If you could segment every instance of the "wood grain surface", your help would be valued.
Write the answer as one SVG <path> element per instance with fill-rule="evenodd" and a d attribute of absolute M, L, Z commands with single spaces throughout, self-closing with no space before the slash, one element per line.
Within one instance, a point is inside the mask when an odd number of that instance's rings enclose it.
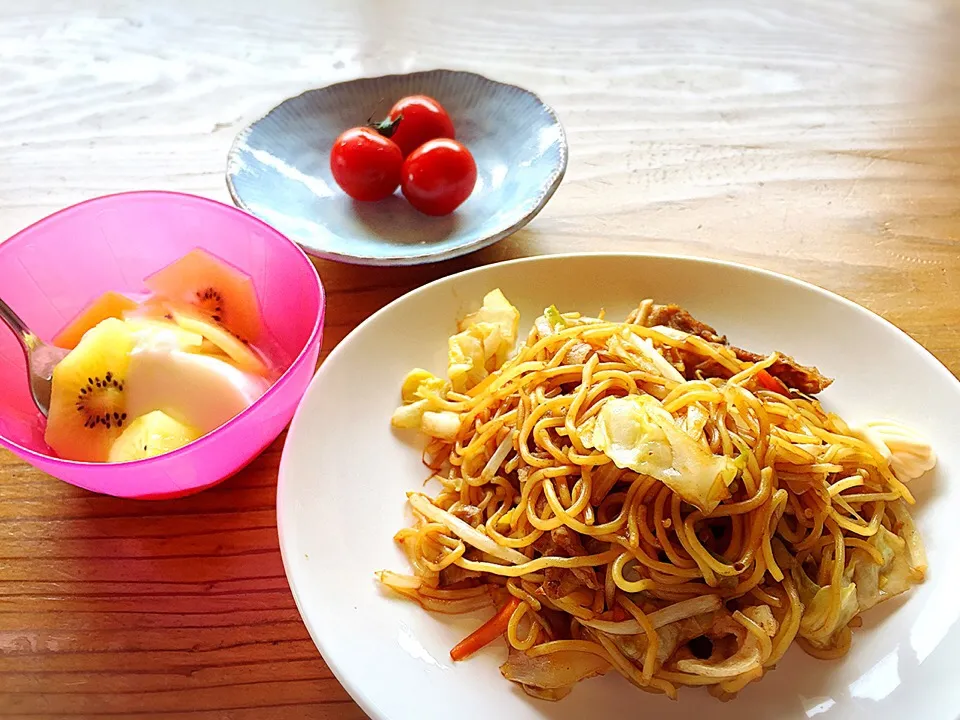
<path fill-rule="evenodd" d="M 459 260 L 413 269 L 372 269 L 317 262 L 329 299 L 325 353 L 373 311 L 423 282 L 480 264 L 531 254 L 588 250 L 639 250 L 721 257 L 786 272 L 845 295 L 895 322 L 960 373 L 960 10 L 954 0 L 780 0 L 519 2 L 508 0 L 428 4 L 411 0 L 329 3 L 300 0 L 169 0 L 151 3 L 128 0 L 1 0 L 0 5 L 0 238 L 59 208 L 100 194 L 131 189 L 174 189 L 228 200 L 223 178 L 226 152 L 235 133 L 280 100 L 309 88 L 353 77 L 440 67 L 469 69 L 530 88 L 556 108 L 569 134 L 570 164 L 564 184 L 534 224 L 493 248 Z M 196 497 L 166 502 L 136 502 L 96 496 L 60 483 L 0 451 L 0 715 L 11 718 L 146 717 L 206 719 L 363 718 L 322 660 L 301 623 L 285 581 L 277 544 L 273 497 L 282 438 L 242 474 Z"/>

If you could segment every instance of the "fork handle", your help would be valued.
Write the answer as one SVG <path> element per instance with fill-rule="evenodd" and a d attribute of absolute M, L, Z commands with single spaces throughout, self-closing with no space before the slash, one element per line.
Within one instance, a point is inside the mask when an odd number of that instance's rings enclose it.
<path fill-rule="evenodd" d="M 25 352 L 31 350 L 36 346 L 38 339 L 36 335 L 32 333 L 23 321 L 11 307 L 0 297 L 0 318 L 16 335 Z"/>

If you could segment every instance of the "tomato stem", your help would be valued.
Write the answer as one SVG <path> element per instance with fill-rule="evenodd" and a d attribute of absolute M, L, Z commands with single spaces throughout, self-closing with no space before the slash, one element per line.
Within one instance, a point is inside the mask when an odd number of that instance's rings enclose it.
<path fill-rule="evenodd" d="M 389 138 L 394 134 L 403 118 L 403 114 L 399 114 L 394 118 L 388 117 L 384 120 L 378 123 L 372 123 L 368 126 L 374 129 L 384 137 Z"/>

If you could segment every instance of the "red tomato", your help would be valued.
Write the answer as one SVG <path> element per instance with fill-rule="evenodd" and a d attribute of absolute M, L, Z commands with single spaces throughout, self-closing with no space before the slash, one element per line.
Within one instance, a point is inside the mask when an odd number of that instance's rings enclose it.
<path fill-rule="evenodd" d="M 405 157 L 429 140 L 437 138 L 455 138 L 454 126 L 446 110 L 434 99 L 424 95 L 415 95 L 402 98 L 391 109 L 386 120 L 378 129 L 393 140 L 400 148 Z"/>
<path fill-rule="evenodd" d="M 451 213 L 467 199 L 473 191 L 477 178 L 477 166 L 471 154 L 461 143 L 451 139 L 439 138 L 427 142 L 411 153 L 403 163 L 401 185 L 402 193 L 414 207 L 425 214 L 438 216 Z"/>
<path fill-rule="evenodd" d="M 395 191 L 400 181 L 403 156 L 398 146 L 391 140 L 378 133 L 374 128 L 356 127 L 343 132 L 336 140 L 331 151 L 330 164 L 333 177 L 346 194 L 357 200 L 372 201 L 384 199 Z"/>

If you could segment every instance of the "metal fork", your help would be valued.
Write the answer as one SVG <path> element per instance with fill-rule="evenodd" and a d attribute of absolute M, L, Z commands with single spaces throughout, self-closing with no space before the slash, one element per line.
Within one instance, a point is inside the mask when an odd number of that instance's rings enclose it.
<path fill-rule="evenodd" d="M 29 329 L 23 321 L 6 302 L 0 299 L 0 319 L 14 332 L 21 346 L 26 360 L 32 397 L 39 411 L 46 417 L 49 413 L 53 371 L 56 366 L 66 355 L 69 351 L 48 344 L 40 340 L 38 336 Z"/>

